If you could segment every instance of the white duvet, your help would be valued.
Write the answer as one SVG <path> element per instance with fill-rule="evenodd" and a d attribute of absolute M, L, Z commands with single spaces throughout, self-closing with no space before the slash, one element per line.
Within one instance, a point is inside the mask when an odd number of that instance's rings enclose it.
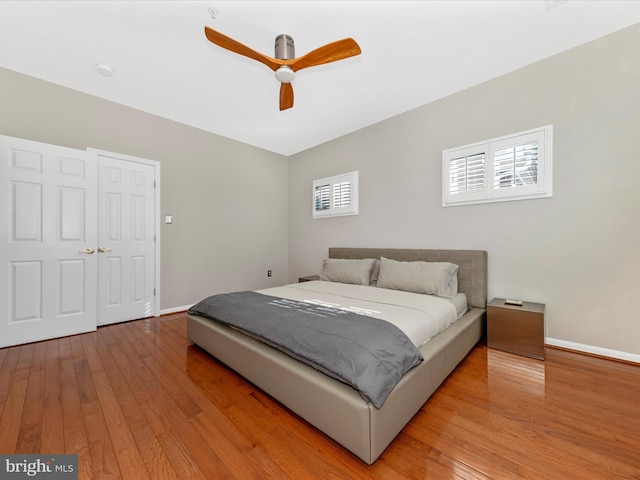
<path fill-rule="evenodd" d="M 453 299 L 373 287 L 322 281 L 312 281 L 259 290 L 258 293 L 295 300 L 327 305 L 388 321 L 401 329 L 414 344 L 419 347 L 452 324 L 465 312 L 467 307 L 465 294 L 459 294 Z"/>

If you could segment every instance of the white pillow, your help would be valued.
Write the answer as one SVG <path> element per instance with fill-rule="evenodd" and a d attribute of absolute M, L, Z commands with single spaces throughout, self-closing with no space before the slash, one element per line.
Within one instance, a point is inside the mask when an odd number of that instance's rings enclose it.
<path fill-rule="evenodd" d="M 350 284 L 369 285 L 371 280 L 371 273 L 376 261 L 375 259 L 325 259 L 323 262 L 323 268 L 320 276 L 320 280 L 334 282 L 345 283 Z"/>
<path fill-rule="evenodd" d="M 381 288 L 400 290 L 417 293 L 434 295 L 452 298 L 457 294 L 458 286 L 457 274 L 459 266 L 448 262 L 424 262 L 420 261 L 406 262 L 396 261 L 381 257 L 380 270 L 377 286 Z"/>

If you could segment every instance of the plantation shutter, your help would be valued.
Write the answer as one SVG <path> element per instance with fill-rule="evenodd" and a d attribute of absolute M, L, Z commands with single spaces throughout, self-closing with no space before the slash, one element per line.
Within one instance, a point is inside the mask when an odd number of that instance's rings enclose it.
<path fill-rule="evenodd" d="M 354 215 L 358 214 L 358 172 L 355 171 L 332 177 L 316 180 L 313 183 L 313 218 L 318 218 L 334 216 Z"/>
<path fill-rule="evenodd" d="M 330 203 L 331 197 L 330 199 L 331 185 L 329 184 L 315 186 L 314 207 L 315 211 L 320 211 L 329 210 L 331 207 Z"/>
<path fill-rule="evenodd" d="M 528 185 L 533 185 L 538 183 L 538 147 L 537 142 L 497 150 L 494 155 L 494 174 L 493 185 L 495 189 L 514 187 Z"/>
<path fill-rule="evenodd" d="M 552 125 L 444 151 L 442 155 L 442 205 L 446 206 L 548 197 L 552 196 Z"/>
<path fill-rule="evenodd" d="M 449 168 L 450 172 L 449 191 L 450 195 L 456 195 L 462 193 L 483 191 L 485 187 L 485 156 L 484 151 L 476 154 L 451 159 Z"/>
<path fill-rule="evenodd" d="M 352 186 L 351 182 L 343 182 L 334 184 L 334 208 L 340 208 L 349 207 L 351 204 L 351 192 Z"/>

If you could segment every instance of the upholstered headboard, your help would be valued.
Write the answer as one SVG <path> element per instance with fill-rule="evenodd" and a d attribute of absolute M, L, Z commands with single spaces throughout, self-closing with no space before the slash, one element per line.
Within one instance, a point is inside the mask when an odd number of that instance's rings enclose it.
<path fill-rule="evenodd" d="M 399 261 L 451 262 L 459 266 L 458 277 L 458 290 L 466 294 L 468 305 L 477 308 L 486 308 L 487 302 L 487 252 L 479 250 L 447 250 L 413 249 L 365 248 L 353 248 L 331 247 L 329 251 L 329 258 L 358 259 L 383 257 Z"/>

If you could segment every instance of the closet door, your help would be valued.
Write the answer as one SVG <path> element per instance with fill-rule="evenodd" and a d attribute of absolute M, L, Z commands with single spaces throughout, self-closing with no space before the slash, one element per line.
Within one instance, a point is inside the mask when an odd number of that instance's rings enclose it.
<path fill-rule="evenodd" d="M 4 136 L 0 138 L 0 347 L 19 344 L 95 330 L 97 301 L 97 223 L 95 213 L 97 209 L 96 181 L 97 175 L 97 162 L 87 152 Z"/>
<path fill-rule="evenodd" d="M 104 155 L 98 155 L 98 259 L 98 325 L 102 325 L 148 317 L 155 315 L 155 267 L 156 252 L 155 229 L 155 167 L 151 164 L 133 160 L 132 157 L 119 157 Z"/>

